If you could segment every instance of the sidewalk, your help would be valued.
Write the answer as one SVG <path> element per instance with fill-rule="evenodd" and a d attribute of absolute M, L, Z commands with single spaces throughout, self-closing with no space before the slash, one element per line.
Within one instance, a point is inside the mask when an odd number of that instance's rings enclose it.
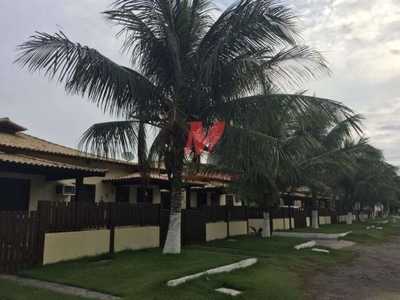
<path fill-rule="evenodd" d="M 77 296 L 84 297 L 92 299 L 109 300 L 118 300 L 122 297 L 113 296 L 105 294 L 84 289 L 65 285 L 43 281 L 32 279 L 24 278 L 16 276 L 10 275 L 6 275 L 2 274 L 4 275 L 0 275 L 0 279 L 15 282 L 19 284 L 29 286 L 50 290 L 56 292 L 73 295 L 73 296 Z"/>

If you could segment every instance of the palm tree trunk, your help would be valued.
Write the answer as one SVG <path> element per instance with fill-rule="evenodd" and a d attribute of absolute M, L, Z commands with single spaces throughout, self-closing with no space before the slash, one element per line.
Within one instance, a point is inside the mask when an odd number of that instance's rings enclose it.
<path fill-rule="evenodd" d="M 346 198 L 345 198 L 347 201 L 348 208 L 347 221 L 347 225 L 352 225 L 352 208 L 351 193 L 350 191 L 346 191 Z"/>
<path fill-rule="evenodd" d="M 169 225 L 166 240 L 163 251 L 163 254 L 179 254 L 181 250 L 181 214 L 182 192 L 182 174 L 183 170 L 184 148 L 185 144 L 183 136 L 178 133 L 176 133 L 173 138 L 172 142 L 173 158 L 172 174 L 171 185 L 171 204 Z"/>
<path fill-rule="evenodd" d="M 269 205 L 266 205 L 263 214 L 263 226 L 262 237 L 270 237 L 271 235 L 270 218 L 270 209 Z"/>
<path fill-rule="evenodd" d="M 359 218 L 361 222 L 362 222 L 366 221 L 364 220 L 364 216 L 363 207 L 364 207 L 362 203 L 360 202 L 359 210 L 360 210 L 359 214 Z"/>
<path fill-rule="evenodd" d="M 318 220 L 319 216 L 318 215 L 318 206 L 317 195 L 314 191 L 312 194 L 312 213 L 311 228 L 315 229 L 319 229 Z"/>

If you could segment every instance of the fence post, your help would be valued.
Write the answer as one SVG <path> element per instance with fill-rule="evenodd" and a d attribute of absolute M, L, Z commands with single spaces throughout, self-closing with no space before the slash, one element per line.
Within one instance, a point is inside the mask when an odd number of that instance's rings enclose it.
<path fill-rule="evenodd" d="M 228 239 L 230 237 L 229 222 L 229 205 L 227 204 L 225 205 L 226 215 L 227 231 L 227 235 Z"/>
<path fill-rule="evenodd" d="M 163 229 L 162 227 L 163 223 L 162 218 L 163 220 L 163 204 L 161 203 L 159 204 L 158 213 L 159 213 L 158 220 L 158 230 L 160 239 L 159 237 L 158 242 L 158 247 L 161 247 L 161 242 Z"/>
<path fill-rule="evenodd" d="M 48 223 L 50 210 L 49 209 L 51 203 L 48 201 L 38 201 L 38 218 L 39 216 L 38 225 L 37 250 L 37 264 L 38 266 L 42 266 L 44 262 L 44 252 L 45 234 L 48 229 L 49 224 Z"/>
<path fill-rule="evenodd" d="M 247 224 L 247 235 L 251 234 L 250 233 L 249 230 L 249 214 L 248 207 L 246 204 L 245 209 L 245 213 Z"/>
<path fill-rule="evenodd" d="M 110 236 L 109 249 L 109 253 L 112 254 L 114 253 L 115 233 L 115 215 L 116 210 L 113 204 L 115 203 L 108 203 L 109 207 L 109 222 Z"/>

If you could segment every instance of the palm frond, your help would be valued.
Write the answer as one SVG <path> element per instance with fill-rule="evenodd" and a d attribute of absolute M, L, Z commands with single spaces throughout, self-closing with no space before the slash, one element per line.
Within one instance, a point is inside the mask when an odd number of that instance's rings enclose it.
<path fill-rule="evenodd" d="M 94 124 L 83 134 L 78 145 L 78 148 L 97 155 L 108 157 L 119 157 L 125 152 L 131 152 L 133 153 L 137 146 L 139 138 L 138 136 L 140 124 L 138 122 L 124 121 L 117 121 L 113 122 L 107 122 Z"/>
<path fill-rule="evenodd" d="M 163 106 L 167 105 L 167 102 L 161 94 L 157 93 L 157 88 L 145 77 L 131 69 L 118 65 L 95 50 L 70 41 L 62 32 L 53 35 L 37 32 L 30 40 L 17 47 L 18 55 L 15 62 L 22 67 L 27 67 L 30 72 L 45 71 L 45 75 L 52 79 L 56 78 L 58 82 L 65 83 L 65 88 L 68 93 L 86 96 L 104 111 L 117 116 L 123 116 L 137 110 L 139 106 L 144 111 L 152 112 L 153 115 L 161 111 Z"/>

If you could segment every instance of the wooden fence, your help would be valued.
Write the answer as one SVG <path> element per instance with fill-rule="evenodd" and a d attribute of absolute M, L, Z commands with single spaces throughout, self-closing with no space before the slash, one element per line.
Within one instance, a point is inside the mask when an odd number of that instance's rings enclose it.
<path fill-rule="evenodd" d="M 42 220 L 39 216 L 39 212 L 0 212 L 0 273 L 14 273 L 19 271 L 36 267 L 42 264 L 44 248 L 44 236 L 45 232 Z"/>
<path fill-rule="evenodd" d="M 115 227 L 124 226 L 160 226 L 160 246 L 164 245 L 168 229 L 170 210 L 164 210 L 160 204 L 141 203 L 137 204 L 125 203 L 88 203 L 78 202 L 66 203 L 60 202 L 40 201 L 38 205 L 38 211 L 30 212 L 0 212 L 0 273 L 13 273 L 38 266 L 43 263 L 44 241 L 45 233 L 77 231 L 92 229 L 110 229 L 110 253 L 114 250 L 114 238 Z M 263 208 L 240 206 L 207 206 L 202 210 L 182 210 L 182 229 L 181 236 L 183 245 L 202 242 L 206 241 L 206 223 L 226 222 L 229 235 L 229 222 L 244 221 L 263 218 Z M 307 227 L 306 219 L 308 215 L 305 210 L 296 210 L 285 208 L 280 208 L 270 213 L 273 219 L 285 219 L 294 218 L 296 227 Z M 333 218 L 332 211 L 325 209 L 320 211 L 320 215 L 329 215 Z M 339 211 L 335 214 L 345 213 Z"/>

